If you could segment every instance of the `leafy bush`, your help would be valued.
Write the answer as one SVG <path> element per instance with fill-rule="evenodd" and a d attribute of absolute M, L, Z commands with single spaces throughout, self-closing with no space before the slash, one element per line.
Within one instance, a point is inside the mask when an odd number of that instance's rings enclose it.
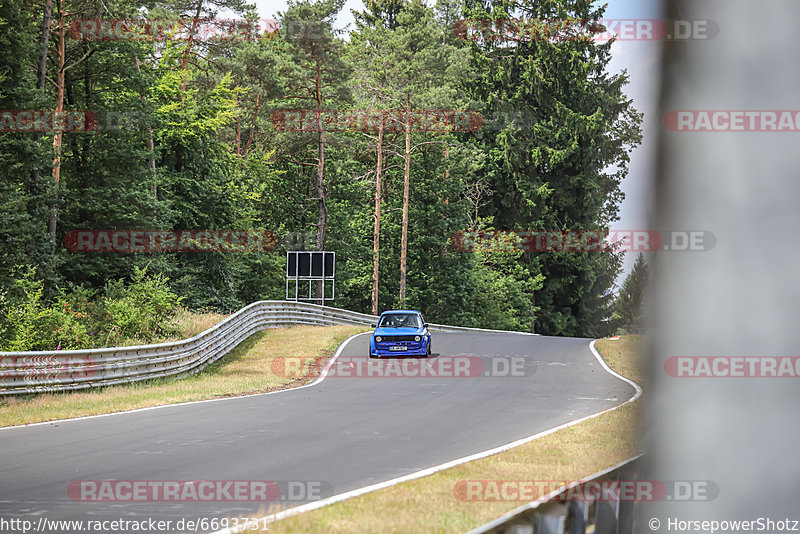
<path fill-rule="evenodd" d="M 37 350 L 37 339 L 43 331 L 51 315 L 51 310 L 42 303 L 43 283 L 35 278 L 35 270 L 29 268 L 19 277 L 20 268 L 14 273 L 10 291 L 2 295 L 3 305 L 2 322 L 3 350 L 16 351 Z"/>
<path fill-rule="evenodd" d="M 0 320 L 0 349 L 12 351 L 85 349 L 126 344 L 132 340 L 138 342 L 149 342 L 175 333 L 174 327 L 169 326 L 169 319 L 177 312 L 182 299 L 169 289 L 166 278 L 161 275 L 148 275 L 146 268 L 134 268 L 132 279 L 127 285 L 123 280 L 108 281 L 102 292 L 71 284 L 59 290 L 51 303 L 42 302 L 42 281 L 36 280 L 34 270 L 29 270 L 20 277 L 16 277 L 11 291 L 0 295 L 0 303 L 4 311 Z"/>
<path fill-rule="evenodd" d="M 126 286 L 120 281 L 108 282 L 105 287 L 105 310 L 108 314 L 107 323 L 118 328 L 120 336 L 124 338 L 135 338 L 146 342 L 175 332 L 166 327 L 167 321 L 177 310 L 183 298 L 178 296 L 169 289 L 166 278 L 160 274 L 148 277 L 146 269 L 134 267 L 132 282 Z"/>

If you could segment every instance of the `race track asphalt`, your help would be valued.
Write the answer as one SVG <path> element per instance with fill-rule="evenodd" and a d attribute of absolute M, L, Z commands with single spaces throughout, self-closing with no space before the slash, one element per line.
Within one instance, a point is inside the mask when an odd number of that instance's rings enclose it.
<path fill-rule="evenodd" d="M 72 482 L 85 480 L 184 481 L 270 480 L 295 482 L 294 488 L 317 489 L 321 498 L 377 483 L 502 445 L 623 403 L 635 394 L 634 387 L 605 371 L 589 349 L 589 340 L 515 334 L 511 333 L 433 333 L 433 359 L 429 362 L 406 363 L 405 375 L 431 364 L 441 376 L 366 376 L 369 334 L 358 335 L 343 348 L 331 375 L 312 386 L 275 393 L 172 406 L 69 421 L 0 429 L 0 518 L 38 521 L 41 516 L 51 520 L 155 519 L 170 520 L 258 515 L 266 510 L 264 502 L 87 502 L 71 499 L 66 490 Z M 291 507 L 308 501 L 307 497 L 283 502 Z M 403 361 L 387 360 L 374 365 L 400 365 Z M 336 376 L 355 373 L 362 358 L 361 376 Z M 453 361 L 461 361 L 459 376 L 454 371 Z"/>

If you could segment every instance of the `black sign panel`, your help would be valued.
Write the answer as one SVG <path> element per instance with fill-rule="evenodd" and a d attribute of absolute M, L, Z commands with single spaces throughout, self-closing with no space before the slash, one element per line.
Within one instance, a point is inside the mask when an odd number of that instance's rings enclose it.
<path fill-rule="evenodd" d="M 333 278 L 335 271 L 335 253 L 330 251 L 287 251 L 287 276 L 290 278 L 300 277 Z"/>

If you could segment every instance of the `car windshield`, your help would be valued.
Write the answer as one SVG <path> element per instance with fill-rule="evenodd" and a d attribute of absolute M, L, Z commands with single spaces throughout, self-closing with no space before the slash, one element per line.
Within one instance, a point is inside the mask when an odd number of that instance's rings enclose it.
<path fill-rule="evenodd" d="M 419 315 L 415 314 L 387 314 L 382 316 L 378 327 L 398 327 L 421 328 L 422 324 Z"/>

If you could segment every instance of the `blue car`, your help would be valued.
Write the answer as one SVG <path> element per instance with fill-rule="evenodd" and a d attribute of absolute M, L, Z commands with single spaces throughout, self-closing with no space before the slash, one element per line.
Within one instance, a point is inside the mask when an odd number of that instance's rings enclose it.
<path fill-rule="evenodd" d="M 382 313 L 370 339 L 370 358 L 377 358 L 388 356 L 424 356 L 429 357 L 431 353 L 431 336 L 427 329 L 428 324 L 424 322 L 420 312 L 412 310 L 390 310 Z"/>

